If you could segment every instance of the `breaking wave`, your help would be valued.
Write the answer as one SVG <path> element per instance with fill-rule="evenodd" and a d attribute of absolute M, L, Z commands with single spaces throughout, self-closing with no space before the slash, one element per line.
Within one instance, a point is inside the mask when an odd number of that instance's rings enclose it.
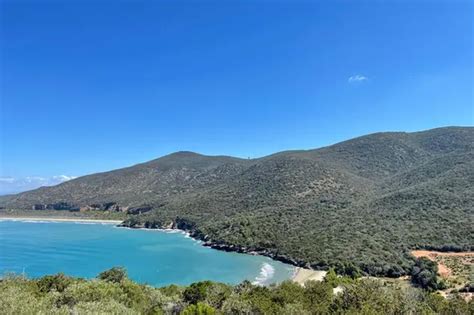
<path fill-rule="evenodd" d="M 257 285 L 265 285 L 269 280 L 273 278 L 275 271 L 274 267 L 268 263 L 267 264 L 266 262 L 262 264 L 259 275 L 258 275 L 252 283 L 252 284 Z"/>

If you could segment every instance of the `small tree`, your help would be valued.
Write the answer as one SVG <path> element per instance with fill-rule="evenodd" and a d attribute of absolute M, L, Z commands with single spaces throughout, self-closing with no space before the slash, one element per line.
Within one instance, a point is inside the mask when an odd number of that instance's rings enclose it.
<path fill-rule="evenodd" d="M 48 292 L 55 291 L 59 292 L 63 292 L 72 282 L 71 278 L 67 276 L 62 273 L 59 273 L 55 275 L 48 275 L 41 278 L 37 280 L 37 284 L 40 291 L 45 293 Z"/>
<path fill-rule="evenodd" d="M 212 307 L 204 303 L 198 302 L 200 303 L 190 305 L 185 308 L 182 312 L 181 314 L 184 315 L 212 315 L 216 314 L 216 310 Z"/>
<path fill-rule="evenodd" d="M 336 265 L 335 271 L 339 274 L 348 276 L 354 279 L 361 277 L 361 270 L 356 266 L 352 263 L 340 263 Z"/>
<path fill-rule="evenodd" d="M 337 287 L 339 284 L 338 277 L 334 269 L 335 268 L 330 268 L 327 273 L 324 279 L 324 281 L 330 285 L 333 288 Z"/>
<path fill-rule="evenodd" d="M 190 286 L 186 288 L 183 294 L 184 300 L 186 302 L 193 304 L 204 301 L 207 297 L 209 288 L 213 285 L 211 281 L 201 281 L 203 282 L 199 282 L 191 284 Z"/>
<path fill-rule="evenodd" d="M 97 277 L 101 280 L 117 283 L 119 283 L 126 279 L 127 279 L 127 275 L 126 270 L 122 267 L 114 267 L 110 269 L 102 272 Z"/>
<path fill-rule="evenodd" d="M 412 277 L 411 279 L 412 283 L 422 288 L 429 290 L 434 290 L 443 289 L 445 286 L 442 281 L 438 280 L 437 275 L 438 269 L 436 263 L 428 259 L 423 257 L 416 260 L 415 265 L 414 265 L 411 273 Z"/>

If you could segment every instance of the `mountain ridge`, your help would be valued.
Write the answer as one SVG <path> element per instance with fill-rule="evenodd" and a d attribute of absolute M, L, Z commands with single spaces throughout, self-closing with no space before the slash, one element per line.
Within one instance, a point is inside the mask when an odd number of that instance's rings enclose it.
<path fill-rule="evenodd" d="M 190 230 L 194 236 L 208 242 L 208 245 L 228 250 L 254 251 L 296 264 L 322 268 L 352 263 L 368 274 L 399 275 L 409 270 L 411 260 L 407 253 L 410 248 L 433 247 L 471 248 L 474 243 L 471 221 L 474 207 L 474 127 L 447 127 L 412 133 L 396 132 L 382 132 L 359 137 L 317 149 L 285 151 L 254 159 L 244 159 L 227 156 L 209 156 L 187 151 L 176 152 L 147 162 L 112 171 L 84 176 L 52 187 L 45 187 L 0 199 L 0 205 L 7 208 L 124 211 L 130 215 L 124 224 L 131 227 L 176 227 Z"/>

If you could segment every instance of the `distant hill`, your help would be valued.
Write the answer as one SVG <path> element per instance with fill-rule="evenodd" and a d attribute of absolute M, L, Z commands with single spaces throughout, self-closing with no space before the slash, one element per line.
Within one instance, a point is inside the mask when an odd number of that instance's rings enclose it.
<path fill-rule="evenodd" d="M 149 162 L 118 170 L 81 177 L 53 187 L 45 187 L 0 199 L 0 205 L 7 208 L 68 210 L 73 209 L 96 209 L 108 211 L 126 211 L 131 215 L 126 225 L 154 227 L 173 226 L 191 230 L 195 236 L 204 240 L 214 247 L 228 250 L 255 251 L 292 263 L 320 268 L 335 266 L 342 272 L 352 264 L 369 274 L 397 276 L 410 269 L 411 259 L 407 253 L 409 249 L 423 247 L 459 249 L 474 247 L 474 127 L 448 127 L 413 133 L 389 132 L 372 134 L 314 150 L 282 152 L 258 159 L 247 160 L 224 156 L 206 156 L 190 152 L 178 152 Z"/>

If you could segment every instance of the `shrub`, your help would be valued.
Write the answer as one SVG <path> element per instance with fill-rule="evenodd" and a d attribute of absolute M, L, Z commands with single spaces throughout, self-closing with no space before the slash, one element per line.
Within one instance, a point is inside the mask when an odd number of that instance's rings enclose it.
<path fill-rule="evenodd" d="M 184 301 L 189 303 L 191 304 L 195 304 L 206 299 L 207 295 L 208 288 L 212 285 L 212 281 L 202 281 L 204 282 L 199 282 L 191 284 L 188 288 L 187 287 L 183 293 L 183 295 Z"/>
<path fill-rule="evenodd" d="M 141 314 L 133 309 L 128 308 L 124 305 L 114 300 L 105 300 L 107 301 L 93 302 L 80 302 L 74 306 L 72 314 L 101 314 L 128 315 Z"/>
<path fill-rule="evenodd" d="M 302 286 L 294 282 L 290 281 L 284 281 L 277 287 L 273 291 L 273 301 L 283 306 L 287 304 L 295 303 L 300 301 L 304 298 L 304 294 L 305 290 Z"/>
<path fill-rule="evenodd" d="M 216 314 L 216 310 L 212 307 L 204 303 L 198 302 L 200 303 L 190 305 L 183 310 L 181 314 L 184 315 L 212 315 Z"/>
<path fill-rule="evenodd" d="M 126 295 L 118 284 L 105 281 L 92 280 L 90 281 L 73 283 L 67 288 L 61 296 L 57 304 L 62 305 L 67 305 L 71 307 L 81 302 L 98 302 L 107 301 L 112 299 L 120 303 L 126 303 L 128 299 Z"/>
<path fill-rule="evenodd" d="M 305 284 L 305 290 L 304 295 L 307 307 L 307 309 L 315 310 L 316 313 L 328 313 L 329 309 L 334 297 L 333 293 L 333 289 L 331 285 L 325 282 L 307 281 Z"/>
<path fill-rule="evenodd" d="M 72 279 L 70 277 L 66 276 L 62 273 L 59 273 L 55 275 L 48 275 L 38 279 L 37 282 L 38 287 L 41 292 L 46 293 L 54 290 L 58 292 L 62 292 L 72 283 Z"/>
<path fill-rule="evenodd" d="M 295 315 L 318 314 L 471 314 L 474 303 L 468 303 L 455 293 L 446 298 L 438 294 L 400 284 L 395 280 L 386 281 L 378 279 L 360 279 L 354 280 L 348 277 L 334 277 L 334 272 L 330 271 L 326 280 L 322 282 L 308 281 L 304 287 L 291 282 L 286 282 L 268 287 L 256 286 L 246 282 L 233 288 L 224 284 L 207 281 L 196 283 L 186 287 L 171 286 L 159 289 L 135 283 L 127 278 L 119 283 L 100 280 L 86 280 L 55 275 L 36 280 L 29 280 L 23 277 L 9 276 L 0 279 L 0 313 L 9 315 L 36 314 L 161 314 L 197 314 L 201 315 L 216 314 L 282 314 Z M 344 282 L 344 291 L 335 296 L 332 291 L 335 280 Z M 422 260 L 415 265 L 421 277 L 431 264 Z M 56 288 L 63 284 L 63 279 L 67 284 L 62 292 Z M 41 291 L 38 284 L 42 282 Z"/>
<path fill-rule="evenodd" d="M 338 263 L 335 268 L 335 271 L 339 274 L 351 277 L 353 279 L 359 278 L 361 275 L 361 271 L 358 267 L 351 263 Z"/>
<path fill-rule="evenodd" d="M 221 309 L 224 314 L 236 314 L 249 315 L 254 314 L 252 305 L 251 304 L 248 300 L 244 299 L 237 293 L 232 293 L 223 303 Z"/>
<path fill-rule="evenodd" d="M 125 279 L 127 279 L 127 275 L 126 270 L 122 267 L 114 267 L 110 269 L 102 272 L 98 275 L 99 279 L 112 282 L 119 283 L 123 281 Z"/>
<path fill-rule="evenodd" d="M 411 275 L 412 275 L 411 281 L 415 285 L 428 290 L 436 290 L 445 288 L 444 282 L 438 280 L 437 275 L 438 269 L 436 263 L 428 259 L 423 257 L 416 260 L 415 264 L 413 267 Z"/>
<path fill-rule="evenodd" d="M 183 292 L 184 301 L 191 304 L 195 304 L 199 302 L 205 302 L 211 306 L 219 308 L 224 300 L 230 295 L 232 291 L 230 287 L 224 284 L 216 283 L 209 281 L 205 281 L 192 284 Z"/>
<path fill-rule="evenodd" d="M 69 314 L 66 308 L 56 308 L 50 300 L 44 299 L 42 295 L 38 295 L 36 283 L 21 276 L 8 276 L 0 281 L 0 313 L 5 315 L 30 314 Z"/>

